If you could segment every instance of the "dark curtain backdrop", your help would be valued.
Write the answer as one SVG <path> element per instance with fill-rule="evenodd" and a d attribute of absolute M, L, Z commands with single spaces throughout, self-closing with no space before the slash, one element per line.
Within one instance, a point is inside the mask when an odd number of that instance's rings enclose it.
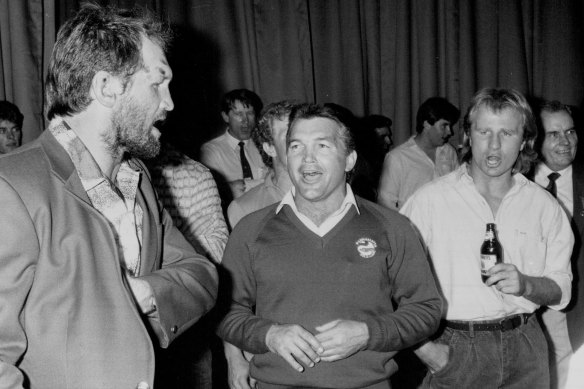
<path fill-rule="evenodd" d="M 255 90 L 266 103 L 285 98 L 322 103 L 333 102 L 346 106 L 358 115 L 380 113 L 393 118 L 395 144 L 405 141 L 413 132 L 415 116 L 419 104 L 428 97 L 438 95 L 448 98 L 464 112 L 473 93 L 483 86 L 513 87 L 531 96 L 560 100 L 580 107 L 584 106 L 584 3 L 580 0 L 225 0 L 181 0 L 105 1 L 100 4 L 127 6 L 137 4 L 152 9 L 170 23 L 176 32 L 176 40 L 168 56 L 175 75 L 171 88 L 176 107 L 164 129 L 166 135 L 192 156 L 201 142 L 215 135 L 220 126 L 219 99 L 228 90 L 243 87 Z M 26 113 L 25 140 L 33 139 L 42 129 L 42 76 L 57 27 L 79 8 L 79 0 L 0 0 L 0 97 L 15 101 Z M 458 129 L 452 144 L 462 141 Z"/>

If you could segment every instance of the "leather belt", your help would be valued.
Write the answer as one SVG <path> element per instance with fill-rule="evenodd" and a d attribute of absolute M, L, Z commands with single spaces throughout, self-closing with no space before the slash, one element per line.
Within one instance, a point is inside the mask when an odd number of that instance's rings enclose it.
<path fill-rule="evenodd" d="M 480 321 L 476 322 L 470 321 L 446 321 L 445 326 L 456 330 L 469 331 L 499 331 L 503 332 L 512 330 L 528 322 L 528 320 L 532 314 L 518 314 L 501 319 L 490 321 Z"/>

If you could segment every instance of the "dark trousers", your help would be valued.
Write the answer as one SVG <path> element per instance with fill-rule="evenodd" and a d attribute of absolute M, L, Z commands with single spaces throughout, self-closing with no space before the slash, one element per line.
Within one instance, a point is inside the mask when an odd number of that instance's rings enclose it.
<path fill-rule="evenodd" d="M 213 385 L 212 374 L 213 374 L 212 361 L 211 342 L 214 336 L 210 329 L 205 321 L 201 321 L 182 334 L 166 349 L 156 348 L 156 358 L 155 387 L 161 389 L 212 389 Z"/>
<path fill-rule="evenodd" d="M 510 331 L 476 331 L 472 332 L 446 328 L 443 333 L 435 342 L 449 345 L 449 360 L 446 366 L 435 374 L 428 373 L 425 378 L 422 387 L 427 388 L 455 388 L 459 389 L 470 388 L 549 389 L 550 385 L 548 362 L 548 352 L 546 340 L 537 320 L 534 315 L 529 318 L 527 323 Z"/>

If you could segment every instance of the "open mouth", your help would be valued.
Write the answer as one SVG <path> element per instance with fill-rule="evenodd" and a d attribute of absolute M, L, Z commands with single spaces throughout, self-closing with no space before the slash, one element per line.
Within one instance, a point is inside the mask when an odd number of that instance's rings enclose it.
<path fill-rule="evenodd" d="M 314 170 L 306 170 L 302 172 L 302 176 L 305 181 L 314 181 L 319 178 L 322 174 L 321 172 Z"/>
<path fill-rule="evenodd" d="M 556 151 L 556 154 L 563 156 L 571 156 L 571 154 L 572 154 L 570 149 L 565 149 L 567 150 L 560 150 Z"/>
<path fill-rule="evenodd" d="M 493 168 L 498 167 L 501 163 L 501 158 L 497 156 L 490 156 L 486 158 L 486 163 L 489 168 Z"/>

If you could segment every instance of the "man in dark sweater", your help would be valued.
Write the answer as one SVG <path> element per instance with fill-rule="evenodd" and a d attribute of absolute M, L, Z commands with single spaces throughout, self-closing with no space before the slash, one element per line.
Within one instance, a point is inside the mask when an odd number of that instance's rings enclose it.
<path fill-rule="evenodd" d="M 353 167 L 357 157 L 348 127 L 333 107 L 305 104 L 292 111 L 287 138 L 287 164 L 293 187 L 281 202 L 245 217 L 235 228 L 228 242 L 223 261 L 227 276 L 224 281 L 231 293 L 229 310 L 217 330 L 223 339 L 255 355 L 251 361 L 250 375 L 257 380 L 258 388 L 389 388 L 387 379 L 397 368 L 391 357 L 399 350 L 417 343 L 436 332 L 441 315 L 442 303 L 422 245 L 408 220 L 397 213 L 354 196 L 346 181 L 346 175 Z"/>

